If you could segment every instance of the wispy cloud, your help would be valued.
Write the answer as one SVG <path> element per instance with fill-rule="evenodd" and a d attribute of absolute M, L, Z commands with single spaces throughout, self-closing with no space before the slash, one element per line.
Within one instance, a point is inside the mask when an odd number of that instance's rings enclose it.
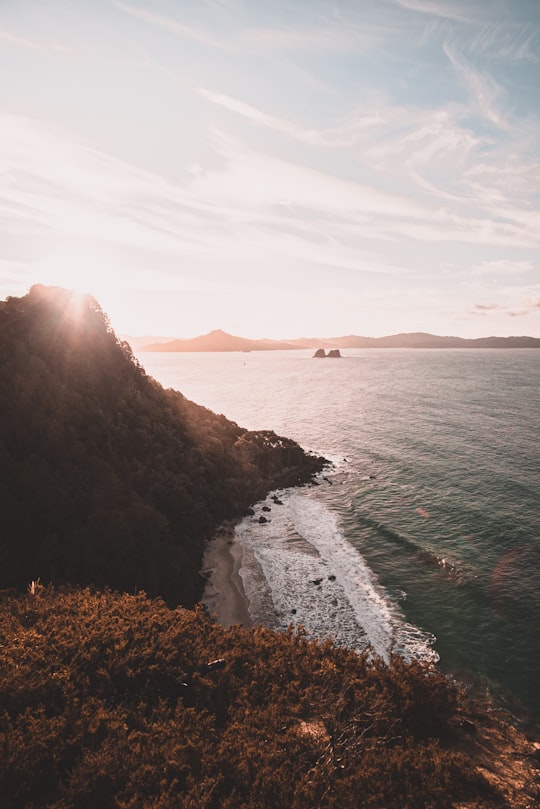
<path fill-rule="evenodd" d="M 466 23 L 477 23 L 488 19 L 486 12 L 486 3 L 471 2 L 471 0 L 394 0 L 395 4 L 405 9 L 428 15 L 461 22 Z"/>
<path fill-rule="evenodd" d="M 504 94 L 503 88 L 489 75 L 476 70 L 457 50 L 452 43 L 447 40 L 444 44 L 444 51 L 462 83 L 469 91 L 472 100 L 478 110 L 489 122 L 502 129 L 507 129 L 509 125 L 507 118 L 501 110 L 501 100 Z"/>
<path fill-rule="evenodd" d="M 303 52 L 313 50 L 323 51 L 347 48 L 353 46 L 350 32 L 327 24 L 323 26 L 305 29 L 307 27 L 297 28 L 293 26 L 277 28 L 273 27 L 249 28 L 242 32 L 241 37 L 244 44 L 249 44 L 250 48 L 262 48 L 276 50 Z"/>
<path fill-rule="evenodd" d="M 303 143 L 320 146 L 352 146 L 360 130 L 368 129 L 383 122 L 381 116 L 376 113 L 368 113 L 356 117 L 354 122 L 338 128 L 324 130 L 305 127 L 282 117 L 269 114 L 258 108 L 230 96 L 203 88 L 199 88 L 197 92 L 210 102 L 225 108 L 250 121 L 258 126 L 282 133 Z"/>
<path fill-rule="evenodd" d="M 508 21 L 486 24 L 471 38 L 467 49 L 472 53 L 486 55 L 492 58 L 502 60 L 514 62 L 540 62 L 540 25 Z"/>
<path fill-rule="evenodd" d="M 505 289 L 504 294 L 505 302 L 476 303 L 471 306 L 468 311 L 471 316 L 500 320 L 500 317 L 507 318 L 518 318 L 533 317 L 537 316 L 535 311 L 538 307 L 538 302 L 533 300 L 524 298 L 522 289 L 514 290 Z"/>
<path fill-rule="evenodd" d="M 15 34 L 7 29 L 0 29 L 0 40 L 13 46 L 26 48 L 38 51 L 41 50 L 46 50 L 61 53 L 72 53 L 71 48 L 66 47 L 55 43 L 49 43 L 35 40 Z"/>
<path fill-rule="evenodd" d="M 526 260 L 496 259 L 494 260 L 486 260 L 473 264 L 468 272 L 477 276 L 487 276 L 510 277 L 531 273 L 535 270 L 534 262 Z"/>
<path fill-rule="evenodd" d="M 0 40 L 8 43 L 12 45 L 20 46 L 29 48 L 38 49 L 39 46 L 33 41 L 29 39 L 16 35 L 9 31 L 0 28 Z"/>
<path fill-rule="evenodd" d="M 475 304 L 472 309 L 472 312 L 475 314 L 484 315 L 490 312 L 497 311 L 501 311 L 504 307 L 498 304 L 491 303 L 489 304 Z"/>
<path fill-rule="evenodd" d="M 179 35 L 213 47 L 224 48 L 228 47 L 225 41 L 209 35 L 203 30 L 185 24 L 172 17 L 151 11 L 125 3 L 120 0 L 114 0 L 116 6 L 121 10 L 128 14 L 152 25 L 162 28 Z"/>

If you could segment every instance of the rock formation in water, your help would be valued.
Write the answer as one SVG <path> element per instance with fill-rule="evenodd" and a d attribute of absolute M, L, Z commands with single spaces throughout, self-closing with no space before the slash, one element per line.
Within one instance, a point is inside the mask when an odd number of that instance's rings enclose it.
<path fill-rule="evenodd" d="M 323 348 L 318 348 L 312 358 L 341 358 L 341 354 L 339 349 L 330 349 L 327 354 Z"/>

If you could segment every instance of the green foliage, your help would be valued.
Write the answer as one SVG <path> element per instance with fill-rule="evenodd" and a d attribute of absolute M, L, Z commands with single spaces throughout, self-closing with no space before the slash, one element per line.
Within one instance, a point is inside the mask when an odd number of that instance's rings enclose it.
<path fill-rule="evenodd" d="M 28 580 L 40 577 L 43 582 L 89 584 L 161 595 L 171 604 L 193 605 L 200 597 L 203 581 L 198 577 L 204 542 L 222 520 L 242 515 L 252 503 L 274 488 L 309 481 L 325 461 L 305 454 L 296 443 L 267 432 L 249 433 L 225 418 L 191 402 L 176 391 L 166 391 L 140 368 L 127 344 L 118 341 L 97 303 L 90 297 L 81 298 L 64 290 L 37 286 L 24 298 L 10 298 L 0 306 L 0 507 L 3 521 L 0 536 L 0 587 L 25 587 Z"/>
<path fill-rule="evenodd" d="M 44 588 L 35 584 L 32 595 L 3 595 L 0 604 L 0 791 L 5 809 L 89 807 L 180 809 L 336 809 L 364 807 L 375 809 L 444 809 L 476 797 L 476 807 L 496 805 L 487 801 L 485 788 L 466 759 L 451 749 L 458 703 L 455 689 L 432 667 L 393 659 L 389 665 L 328 643 L 309 641 L 302 631 L 277 633 L 261 628 L 223 630 L 200 608 L 194 611 L 167 608 L 161 600 L 89 590 Z"/>

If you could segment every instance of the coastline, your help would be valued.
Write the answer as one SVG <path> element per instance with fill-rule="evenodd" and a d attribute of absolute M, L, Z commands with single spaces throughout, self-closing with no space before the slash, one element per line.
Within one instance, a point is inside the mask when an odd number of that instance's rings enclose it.
<path fill-rule="evenodd" d="M 246 627 L 252 626 L 253 622 L 249 612 L 249 605 L 244 590 L 240 573 L 242 558 L 242 548 L 236 536 L 235 529 L 237 521 L 225 522 L 208 543 L 203 558 L 202 572 L 206 579 L 202 600 L 211 615 L 214 615 L 219 624 L 226 628 L 235 625 L 240 625 Z"/>

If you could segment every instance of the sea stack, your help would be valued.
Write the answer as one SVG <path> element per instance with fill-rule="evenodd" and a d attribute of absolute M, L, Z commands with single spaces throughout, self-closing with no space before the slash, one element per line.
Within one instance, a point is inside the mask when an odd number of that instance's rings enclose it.
<path fill-rule="evenodd" d="M 321 348 L 318 348 L 312 358 L 341 358 L 341 354 L 339 349 L 332 349 L 328 351 L 328 354 L 326 354 L 325 350 Z"/>

